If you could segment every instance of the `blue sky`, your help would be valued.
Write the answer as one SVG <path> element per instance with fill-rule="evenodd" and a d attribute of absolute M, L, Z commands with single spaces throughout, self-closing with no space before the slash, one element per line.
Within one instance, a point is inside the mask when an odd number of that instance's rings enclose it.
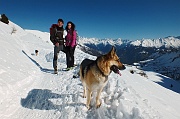
<path fill-rule="evenodd" d="M 145 38 L 152 38 L 150 39 L 159 38 L 163 38 L 169 36 L 180 36 L 180 0 L 0 0 L 0 14 L 6 14 L 9 19 L 20 26 L 25 29 L 39 30 L 42 31 L 49 32 L 49 28 L 51 24 L 56 23 L 58 18 L 62 18 L 65 22 L 64 26 L 65 28 L 67 22 L 70 21 L 74 22 L 80 36 L 91 38 L 119 38 L 133 40 Z"/>

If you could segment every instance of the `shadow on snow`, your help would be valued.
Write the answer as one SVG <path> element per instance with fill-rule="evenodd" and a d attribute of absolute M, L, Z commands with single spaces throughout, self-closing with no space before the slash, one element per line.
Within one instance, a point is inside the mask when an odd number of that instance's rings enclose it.
<path fill-rule="evenodd" d="M 77 98 L 79 97 L 75 94 L 60 94 L 52 93 L 52 91 L 47 89 L 34 89 L 32 90 L 28 93 L 27 97 L 23 99 L 22 97 L 21 101 L 21 105 L 26 108 L 32 109 L 47 110 L 61 110 L 65 108 L 67 106 L 77 107 L 78 106 L 85 106 L 85 104 L 81 103 L 77 103 Z M 72 97 L 72 99 L 73 103 L 65 103 L 68 97 L 69 98 Z M 52 99 L 59 99 L 54 101 L 57 101 L 54 103 L 50 100 L 54 100 Z M 56 103 L 62 103 L 60 104 L 54 104 Z M 62 101 L 59 101 L 60 100 Z"/>
<path fill-rule="evenodd" d="M 24 50 L 21 51 L 34 63 L 37 67 L 39 67 L 42 72 L 49 73 L 53 73 L 54 70 L 52 69 L 43 68 L 41 65 L 29 56 L 28 56 Z"/>
<path fill-rule="evenodd" d="M 157 76 L 161 78 L 161 82 L 157 81 L 153 81 L 156 83 L 160 85 L 160 86 L 164 86 L 163 87 L 173 91 L 177 93 L 180 93 L 180 83 L 178 81 L 163 75 L 164 74 L 157 73 Z M 145 71 L 149 71 L 156 72 L 154 70 L 145 68 L 140 69 L 142 70 Z"/>
<path fill-rule="evenodd" d="M 158 74 L 157 76 L 163 79 L 161 81 L 163 82 L 159 82 L 153 81 L 156 83 L 164 87 L 177 93 L 180 93 L 180 85 L 178 81 L 177 83 L 177 81 L 165 76 Z"/>

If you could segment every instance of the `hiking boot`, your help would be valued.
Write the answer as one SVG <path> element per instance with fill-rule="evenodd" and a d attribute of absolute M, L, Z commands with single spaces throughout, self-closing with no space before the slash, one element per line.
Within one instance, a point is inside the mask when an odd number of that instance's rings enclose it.
<path fill-rule="evenodd" d="M 74 68 L 72 67 L 68 67 L 70 68 L 66 68 L 66 71 L 72 70 Z"/>
<path fill-rule="evenodd" d="M 58 74 L 58 71 L 56 67 L 54 70 L 54 74 Z"/>

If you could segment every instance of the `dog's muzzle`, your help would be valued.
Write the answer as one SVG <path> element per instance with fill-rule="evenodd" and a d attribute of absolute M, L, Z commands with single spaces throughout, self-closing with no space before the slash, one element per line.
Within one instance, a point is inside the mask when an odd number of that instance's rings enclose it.
<path fill-rule="evenodd" d="M 123 65 L 121 68 L 119 68 L 115 65 L 114 65 L 112 66 L 111 66 L 110 70 L 111 70 L 115 73 L 119 74 L 121 77 L 121 74 L 119 70 L 123 70 L 127 68 Z"/>
<path fill-rule="evenodd" d="M 123 70 L 127 68 L 123 65 L 121 69 L 119 70 Z"/>

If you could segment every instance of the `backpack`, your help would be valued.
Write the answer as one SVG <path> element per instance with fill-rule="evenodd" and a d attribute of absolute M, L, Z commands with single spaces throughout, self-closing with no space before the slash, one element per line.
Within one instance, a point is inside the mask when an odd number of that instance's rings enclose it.
<path fill-rule="evenodd" d="M 52 24 L 50 28 L 50 37 L 52 35 L 53 31 L 53 29 L 58 25 L 56 24 Z"/>

